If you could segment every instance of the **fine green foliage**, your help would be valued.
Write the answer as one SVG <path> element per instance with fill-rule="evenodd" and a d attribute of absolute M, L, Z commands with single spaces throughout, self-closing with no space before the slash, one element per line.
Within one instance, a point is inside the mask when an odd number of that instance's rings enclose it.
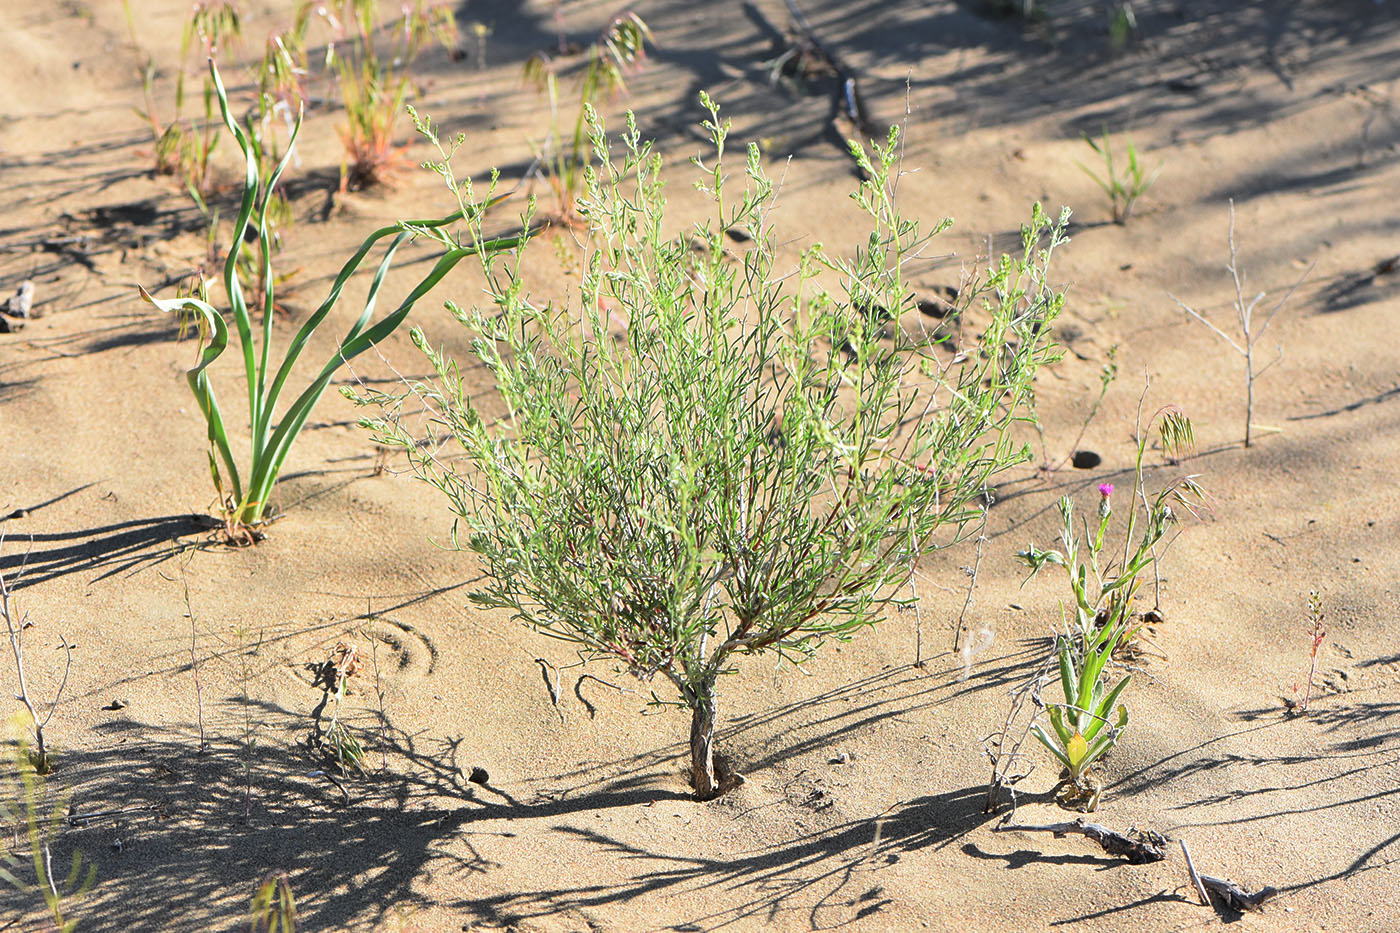
<path fill-rule="evenodd" d="M 558 200 L 558 213 L 553 219 L 562 224 L 583 225 L 574 206 L 583 185 L 585 167 L 588 161 L 590 136 L 586 116 L 589 108 L 597 109 L 601 100 L 625 90 L 627 72 L 641 67 L 645 60 L 646 44 L 652 40 L 649 28 L 637 13 L 627 10 L 612 19 L 596 40 L 585 52 L 585 63 L 577 80 L 578 102 L 567 137 L 561 117 L 559 84 L 562 63 L 544 51 L 538 51 L 525 62 L 524 78 L 547 94 L 550 106 L 550 132 L 538 155 Z M 561 33 L 561 56 L 564 47 Z"/>
<path fill-rule="evenodd" d="M 85 859 L 79 849 L 73 851 L 66 875 L 55 874 L 52 847 L 68 809 L 65 801 L 48 802 L 44 777 L 24 765 L 33 759 L 26 741 L 19 741 L 12 762 L 19 775 L 18 799 L 12 801 L 0 798 L 0 822 L 13 830 L 17 839 L 23 837 L 29 850 L 28 866 L 9 849 L 0 850 L 0 880 L 22 894 L 35 894 L 42 898 L 49 919 L 58 933 L 70 933 L 78 927 L 78 920 L 71 916 L 67 902 L 84 894 L 91 889 L 96 879 L 96 865 Z"/>
<path fill-rule="evenodd" d="M 1131 678 L 1127 675 L 1110 688 L 1107 666 L 1115 651 L 1134 637 L 1138 626 L 1132 612 L 1143 574 L 1156 565 L 1158 548 L 1175 523 L 1174 503 L 1193 513 L 1203 500 L 1202 491 L 1191 476 L 1179 479 L 1148 500 L 1142 487 L 1142 463 L 1148 439 L 1142 434 L 1138 444 L 1134 487 L 1130 494 L 1121 556 L 1112 556 L 1107 535 L 1113 513 L 1111 484 L 1101 484 L 1097 526 L 1091 531 L 1087 523 L 1076 524 L 1071 498 L 1063 497 L 1058 504 L 1061 517 L 1060 550 L 1043 550 L 1033 545 L 1017 555 L 1036 574 L 1048 564 L 1064 568 L 1073 596 L 1074 618 L 1069 630 L 1056 638 L 1056 653 L 1064 702 L 1048 706 L 1052 734 L 1037 722 L 1030 730 L 1067 770 L 1073 799 L 1088 802 L 1088 810 L 1097 804 L 1097 789 L 1086 780 L 1088 769 L 1117 744 L 1128 721 L 1126 706 L 1118 702 Z M 1178 454 L 1193 446 L 1192 424 L 1175 408 L 1159 412 L 1159 431 L 1164 449 Z"/>
<path fill-rule="evenodd" d="M 210 471 L 232 537 L 247 539 L 255 526 L 263 522 L 273 488 L 287 456 L 310 413 L 340 366 L 389 336 L 404 321 L 414 305 L 464 257 L 477 251 L 515 248 L 524 237 L 508 237 L 468 246 L 449 240 L 443 230 L 469 212 L 481 213 L 487 205 L 464 204 L 460 210 L 442 219 L 392 225 L 373 232 L 341 268 L 326 297 L 296 333 L 275 371 L 272 354 L 274 289 L 267 217 L 270 194 L 292 155 L 296 132 L 265 185 L 259 173 L 258 159 L 245 131 L 230 113 L 227 96 L 216 66 L 209 66 L 224 122 L 245 156 L 246 172 L 239 212 L 234 225 L 232 242 L 240 243 L 251 228 L 260 240 L 261 267 L 255 304 L 251 310 L 240 278 L 238 249 L 231 250 L 223 266 L 223 284 L 241 346 L 249 409 L 250 459 L 246 470 L 241 470 L 208 370 L 229 345 L 229 330 L 222 314 L 208 302 L 194 296 L 158 301 L 141 288 L 142 296 L 162 311 L 197 314 L 205 340 L 199 362 L 186 375 L 208 429 Z M 278 419 L 277 407 L 288 378 L 311 337 L 337 305 L 344 286 L 379 241 L 392 236 L 377 267 L 359 315 L 327 362 Z M 399 246 L 414 237 L 433 237 L 448 246 L 432 267 L 392 312 L 370 325 L 381 288 Z M 260 345 L 254 334 L 254 311 L 262 313 Z"/>
<path fill-rule="evenodd" d="M 1075 162 L 1105 193 L 1111 201 L 1114 223 L 1122 225 L 1126 223 L 1136 201 L 1153 185 L 1161 171 L 1161 165 L 1148 176 L 1130 137 L 1124 136 L 1128 164 L 1121 174 L 1116 166 L 1109 132 L 1105 125 L 1101 142 L 1094 139 L 1086 133 L 1081 136 L 1102 161 L 1105 170 L 1103 176 L 1081 163 Z"/>
<path fill-rule="evenodd" d="M 473 598 L 482 606 L 504 608 L 537 631 L 575 645 L 584 659 L 610 659 L 643 680 L 666 679 L 691 715 L 692 780 L 699 798 L 713 797 L 727 786 L 713 755 L 717 684 L 741 655 L 768 653 L 801 664 L 828 639 L 844 640 L 884 617 L 923 553 L 954 542 L 983 515 L 979 499 L 996 473 L 1029 455 L 1008 433 L 1023 418 L 1034 373 L 1055 355 L 1047 334 L 1064 301 L 1046 280 L 1068 213 L 1053 225 L 1037 205 L 1019 255 L 1003 257 L 986 278 L 966 290 L 984 327 L 979 347 L 958 357 L 888 325 L 914 302 L 905 267 L 947 223 L 928 231 L 896 209 L 898 131 L 870 150 L 850 144 L 868 179 L 852 197 L 869 218 L 871 232 L 852 260 L 812 246 L 791 273 L 779 269 L 769 212 L 775 196 L 755 145 L 749 145 L 736 192 L 717 106 L 705 95 L 712 160 L 693 159 L 715 213 L 681 237 L 665 233 L 660 157 L 641 141 L 631 115 L 615 158 L 591 107 L 588 114 L 594 156 L 577 209 L 589 226 L 577 303 L 536 305 L 528 296 L 518 268 L 483 252 L 490 310 L 450 309 L 475 334 L 471 353 L 495 378 L 499 395 L 468 395 L 457 363 L 414 333 L 437 374 L 436 384 L 414 384 L 405 396 L 366 395 L 387 409 L 369 422 L 379 442 L 405 449 L 417 474 L 442 492 L 457 519 L 452 542 L 479 554 L 489 579 Z M 409 395 L 431 413 L 430 431 L 451 437 L 451 458 L 438 440 L 424 445 L 397 406 Z M 731 230 L 754 245 L 738 258 L 727 249 Z"/>

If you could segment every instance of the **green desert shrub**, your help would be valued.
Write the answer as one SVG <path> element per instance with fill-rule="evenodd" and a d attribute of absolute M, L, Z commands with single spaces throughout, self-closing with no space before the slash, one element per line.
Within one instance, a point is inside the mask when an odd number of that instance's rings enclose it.
<path fill-rule="evenodd" d="M 791 269 L 779 268 L 771 211 L 776 195 L 755 146 L 731 163 L 716 105 L 703 95 L 714 152 L 694 160 L 714 214 L 679 236 L 665 225 L 660 157 L 642 142 L 631 116 L 615 153 L 590 109 L 592 151 L 577 211 L 589 227 L 580 286 L 568 301 L 539 303 L 528 294 L 518 263 L 479 249 L 489 304 L 475 310 L 449 309 L 473 334 L 471 353 L 493 378 L 494 389 L 473 395 L 456 362 L 415 333 L 437 376 L 396 395 L 346 393 L 384 407 L 367 422 L 380 442 L 404 449 L 417 475 L 440 490 L 455 517 L 453 543 L 478 555 L 488 573 L 475 602 L 508 610 L 535 630 L 575 645 L 583 658 L 610 660 L 645 681 L 671 683 L 674 703 L 691 711 L 691 772 L 697 797 L 712 798 L 728 786 L 714 755 L 718 685 L 744 655 L 768 654 L 801 664 L 828 639 L 846 640 L 900 602 L 918 557 L 955 541 L 980 518 L 990 478 L 1029 453 L 1012 439 L 1038 369 L 1055 356 L 1048 335 L 1064 299 L 1046 281 L 1051 253 L 1063 240 L 1064 217 L 1052 224 L 1037 205 L 1017 256 L 1007 256 L 962 293 L 981 339 L 959 353 L 892 326 L 914 303 L 906 267 L 947 224 L 927 230 L 895 207 L 898 132 L 870 148 L 850 145 L 868 178 L 852 196 L 871 226 L 869 236 L 850 259 L 813 245 Z M 473 201 L 472 184 L 455 181 L 445 163 L 438 168 L 463 204 Z M 428 410 L 426 425 L 408 411 Z"/>

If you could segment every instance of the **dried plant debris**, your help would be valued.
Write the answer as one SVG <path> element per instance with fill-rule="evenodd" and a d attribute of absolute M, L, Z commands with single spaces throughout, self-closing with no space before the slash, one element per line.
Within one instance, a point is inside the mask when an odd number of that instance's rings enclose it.
<path fill-rule="evenodd" d="M 831 92 L 833 125 L 840 127 L 839 135 L 849 136 L 852 132 L 873 138 L 879 135 L 867 111 L 856 71 L 828 44 L 821 41 L 794 0 L 784 0 L 793 26 L 787 31 L 776 29 L 753 3 L 744 4 L 747 14 L 762 25 L 774 40 L 773 47 L 774 54 L 765 64 L 774 83 L 781 81 L 798 86 L 811 85 Z"/>
<path fill-rule="evenodd" d="M 1249 893 L 1232 881 L 1203 874 L 1199 876 L 1201 882 L 1207 890 L 1217 895 L 1227 908 L 1240 912 L 1259 910 L 1265 901 L 1278 893 L 1278 889 L 1272 886 L 1266 886 L 1253 893 Z"/>
<path fill-rule="evenodd" d="M 1038 825 L 1011 823 L 1011 813 L 1007 817 L 995 827 L 995 831 L 1051 832 L 1057 839 L 1072 834 L 1082 835 L 1096 842 L 1107 854 L 1124 858 L 1131 864 L 1144 864 L 1166 859 L 1165 837 L 1154 831 L 1140 831 L 1130 828 L 1126 834 L 1080 818 L 1072 821 Z"/>
<path fill-rule="evenodd" d="M 0 302 L 0 313 L 14 318 L 27 319 L 31 316 L 35 287 L 31 280 L 26 279 L 21 284 L 16 293 Z"/>

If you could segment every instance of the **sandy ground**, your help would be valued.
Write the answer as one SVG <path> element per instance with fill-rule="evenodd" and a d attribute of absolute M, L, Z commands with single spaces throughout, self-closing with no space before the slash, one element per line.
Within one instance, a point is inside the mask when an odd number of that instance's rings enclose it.
<path fill-rule="evenodd" d="M 1040 26 L 983 16 L 981 2 L 802 2 L 814 30 L 858 72 L 874 122 L 907 121 L 905 207 L 958 221 L 919 287 L 955 283 L 959 266 L 1011 245 L 1032 201 L 1073 206 L 1077 225 L 1056 269 L 1071 295 L 1058 335 L 1070 352 L 1041 382 L 1046 449 L 1055 461 L 1069 455 L 1113 346 L 1121 372 L 1078 446 L 1103 458 L 1093 470 L 1018 471 L 1000 487 L 966 625 L 994 633 L 969 670 L 949 649 L 972 551 L 939 553 L 924 562 L 923 667 L 915 667 L 915 618 L 903 614 L 796 671 L 751 658 L 723 688 L 721 746 L 749 780 L 714 803 L 688 799 L 680 712 L 646 715 L 646 688 L 604 667 L 572 668 L 569 651 L 465 600 L 478 571 L 471 556 L 438 549 L 451 523 L 439 500 L 392 461 L 384 474 L 350 404 L 329 394 L 294 451 L 279 492 L 286 515 L 256 548 L 227 548 L 210 529 L 203 428 L 183 378 L 197 347 L 136 296 L 137 281 L 166 293 L 205 253 L 204 220 L 169 178 L 154 177 L 137 65 L 156 55 L 159 99 L 168 108 L 185 0 L 135 0 L 139 51 L 116 0 L 0 4 L 0 294 L 35 282 L 34 319 L 0 340 L 0 567 L 35 626 L 27 631 L 30 689 L 47 698 L 64 674 L 60 637 L 72 646 L 72 670 L 47 732 L 61 759 L 47 791 L 80 813 L 123 812 L 61 827 L 53 851 L 63 865 L 76 847 L 97 865 L 97 885 L 70 905 L 83 930 L 239 930 L 254 887 L 271 872 L 287 873 L 306 930 L 995 929 L 1186 929 L 1232 920 L 1256 930 L 1400 929 L 1400 661 L 1393 630 L 1400 606 L 1397 315 L 1400 170 L 1400 8 L 1394 2 L 1134 2 L 1141 40 L 1112 55 L 1101 3 L 1055 0 Z M 1054 537 L 1056 496 L 1092 504 L 1097 482 L 1126 483 L 1145 377 L 1149 408 L 1176 402 L 1195 420 L 1199 455 L 1174 468 L 1150 454 L 1152 484 L 1189 469 L 1212 494 L 1213 514 L 1186 527 L 1164 560 L 1157 649 L 1129 694 L 1133 723 L 1104 766 L 1100 822 L 1184 838 L 1203 872 L 1281 891 L 1258 915 L 1198 906 L 1181 859 L 1131 867 L 1080 838 L 996 831 L 981 807 L 989 769 L 980 741 L 1000 725 L 1009 692 L 1043 657 L 1062 587 L 1048 576 L 1023 588 L 1015 550 Z M 851 165 L 838 146 L 827 87 L 802 95 L 767 83 L 768 24 L 788 25 L 783 3 L 638 1 L 657 46 L 626 100 L 667 158 L 678 217 L 694 207 L 684 160 L 696 150 L 697 90 L 708 89 L 785 178 L 778 223 L 792 240 L 852 249 Z M 556 42 L 551 3 L 469 3 L 458 16 L 493 26 L 483 58 L 425 57 L 419 106 L 472 140 L 461 167 L 517 180 L 548 120 L 540 98 L 520 83 L 521 61 Z M 434 177 L 409 170 L 392 191 L 348 194 L 325 216 L 340 160 L 335 107 L 309 113 L 284 263 L 301 269 L 281 339 L 314 307 L 335 269 L 373 225 L 448 209 Z M 1168 292 L 1222 320 L 1233 294 L 1224 269 L 1229 198 L 1250 287 L 1278 296 L 1313 266 L 1262 342 L 1255 446 L 1243 448 L 1243 361 L 1175 308 Z M 309 671 L 340 641 L 358 645 L 366 661 L 349 702 L 373 769 L 338 791 L 303 745 L 320 694 Z M 1091 157 L 1079 133 L 1127 129 L 1160 177 L 1125 227 L 1075 161 Z M 438 300 L 473 301 L 480 285 L 462 271 L 414 313 L 431 338 L 462 350 L 467 338 Z M 1312 713 L 1285 714 L 1307 675 L 1306 597 L 1318 589 L 1328 614 Z M 354 369 L 365 380 L 426 369 L 402 333 Z M 1045 760 L 1021 786 L 1025 823 L 1065 818 L 1044 796 L 1056 778 Z M 245 60 L 293 3 L 257 2 L 247 9 Z M 565 7 L 569 35 L 586 40 L 615 8 L 583 0 Z M 33 898 L 0 894 L 0 927 L 43 930 Z M 533 267 L 544 290 L 560 273 L 548 247 Z M 564 669 L 555 706 L 537 658 Z M 235 178 L 227 144 L 218 171 Z"/>

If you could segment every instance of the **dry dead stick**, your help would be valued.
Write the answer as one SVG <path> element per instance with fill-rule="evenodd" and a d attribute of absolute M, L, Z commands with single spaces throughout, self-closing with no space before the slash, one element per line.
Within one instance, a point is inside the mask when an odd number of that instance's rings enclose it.
<path fill-rule="evenodd" d="M 1180 843 L 1191 880 L 1203 904 L 1209 906 L 1211 902 L 1206 890 L 1208 889 L 1220 895 L 1226 906 L 1237 911 L 1258 910 L 1267 899 L 1278 893 L 1277 889 L 1271 886 L 1267 886 L 1252 894 L 1230 881 L 1198 873 L 1186 844 L 1183 839 Z"/>
<path fill-rule="evenodd" d="M 1019 824 L 1002 821 L 993 831 L 1012 831 L 1049 832 L 1059 838 L 1072 833 L 1082 835 L 1094 840 L 1108 854 L 1124 857 L 1130 864 L 1142 864 L 1164 860 L 1168 856 L 1160 846 L 1148 838 L 1137 838 L 1079 818 L 1073 821 L 1041 825 Z"/>
<path fill-rule="evenodd" d="M 1195 867 L 1185 840 L 1180 840 L 1180 844 L 1187 866 L 1189 876 L 1198 894 L 1203 905 L 1209 906 L 1210 901 L 1200 877 Z"/>
<path fill-rule="evenodd" d="M 797 6 L 795 0 L 784 0 L 796 26 L 814 51 L 828 62 L 836 72 L 842 87 L 840 105 L 859 132 L 869 136 L 879 135 L 872 131 L 854 70 L 818 39 L 810 24 Z"/>

